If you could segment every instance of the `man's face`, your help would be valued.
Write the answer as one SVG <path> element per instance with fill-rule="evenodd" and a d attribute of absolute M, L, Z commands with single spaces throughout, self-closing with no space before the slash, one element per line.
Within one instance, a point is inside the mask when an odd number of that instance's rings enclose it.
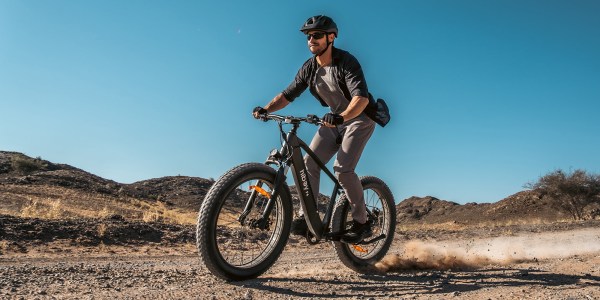
<path fill-rule="evenodd" d="M 327 45 L 327 33 L 320 31 L 309 31 L 306 36 L 308 41 L 308 47 L 311 52 L 311 53 L 315 54 L 319 53 L 325 49 L 326 49 Z M 330 37 L 330 42 L 332 39 L 332 37 Z M 333 35 L 331 32 L 329 35 Z"/>

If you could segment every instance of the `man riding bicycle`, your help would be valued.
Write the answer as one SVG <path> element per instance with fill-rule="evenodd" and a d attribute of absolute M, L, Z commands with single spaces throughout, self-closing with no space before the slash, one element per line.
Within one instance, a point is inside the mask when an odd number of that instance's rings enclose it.
<path fill-rule="evenodd" d="M 307 36 L 309 50 L 314 56 L 307 60 L 299 70 L 293 82 L 282 92 L 276 96 L 264 107 L 257 107 L 252 111 L 255 118 L 262 114 L 271 113 L 284 108 L 308 88 L 313 96 L 318 99 L 323 106 L 328 106 L 332 111 L 323 116 L 324 126 L 320 126 L 309 146 L 320 160 L 326 163 L 336 154 L 334 171 L 352 207 L 353 225 L 342 236 L 341 241 L 348 243 L 357 243 L 372 235 L 371 223 L 367 217 L 363 188 L 355 169 L 365 146 L 374 131 L 376 123 L 370 117 L 378 107 L 369 93 L 362 69 L 356 58 L 346 51 L 334 47 L 333 45 L 338 33 L 337 25 L 330 17 L 319 15 L 308 19 L 299 30 Z M 319 194 L 320 168 L 308 154 L 304 158 L 314 196 Z M 303 218 L 293 221 L 297 225 L 298 221 L 304 222 Z"/>

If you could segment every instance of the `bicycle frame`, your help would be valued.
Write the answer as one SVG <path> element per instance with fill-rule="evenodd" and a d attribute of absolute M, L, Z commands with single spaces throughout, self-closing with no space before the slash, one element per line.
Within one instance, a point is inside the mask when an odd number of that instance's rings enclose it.
<path fill-rule="evenodd" d="M 299 198 L 309 230 L 314 236 L 317 242 L 323 238 L 329 231 L 329 227 L 336 199 L 341 189 L 341 185 L 337 179 L 333 174 L 309 147 L 306 143 L 297 136 L 297 131 L 301 120 L 294 119 L 289 121 L 293 128 L 286 134 L 280 122 L 280 131 L 284 142 L 279 152 L 272 151 L 265 164 L 275 164 L 279 166 L 275 183 L 274 191 L 263 213 L 262 219 L 267 220 L 270 213 L 281 186 L 286 179 L 287 167 L 292 167 L 292 173 L 296 186 Z M 323 220 L 320 218 L 317 207 L 317 199 L 313 193 L 304 161 L 301 150 L 303 150 L 316 162 L 319 167 L 334 183 L 334 187 Z"/>

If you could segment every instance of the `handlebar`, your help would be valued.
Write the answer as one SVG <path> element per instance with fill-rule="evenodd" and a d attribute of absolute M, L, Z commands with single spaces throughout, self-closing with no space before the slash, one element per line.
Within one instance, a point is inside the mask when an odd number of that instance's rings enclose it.
<path fill-rule="evenodd" d="M 305 117 L 285 116 L 273 114 L 259 114 L 258 119 L 265 121 L 272 120 L 289 124 L 300 124 L 301 122 L 305 122 L 310 124 L 319 125 L 323 125 L 323 121 L 315 115 L 310 114 Z"/>

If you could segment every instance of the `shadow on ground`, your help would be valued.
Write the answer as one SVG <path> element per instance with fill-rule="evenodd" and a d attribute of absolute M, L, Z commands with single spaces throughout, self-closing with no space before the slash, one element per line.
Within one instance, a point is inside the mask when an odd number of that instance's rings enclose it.
<path fill-rule="evenodd" d="M 489 288 L 506 287 L 529 287 L 534 286 L 557 287 L 578 285 L 585 286 L 600 287 L 600 277 L 587 274 L 582 276 L 550 273 L 540 270 L 508 269 L 485 269 L 476 271 L 460 272 L 437 271 L 379 275 L 360 275 L 358 280 L 303 278 L 271 278 L 267 277 L 234 283 L 233 284 L 255 290 L 298 297 L 333 298 L 345 298 L 359 296 L 366 297 L 378 297 L 385 296 L 392 297 L 418 295 L 435 295 L 450 294 L 459 295 L 463 293 Z M 303 288 L 307 283 L 315 286 L 313 290 L 318 290 L 317 286 L 323 286 L 322 292 L 306 292 Z"/>

